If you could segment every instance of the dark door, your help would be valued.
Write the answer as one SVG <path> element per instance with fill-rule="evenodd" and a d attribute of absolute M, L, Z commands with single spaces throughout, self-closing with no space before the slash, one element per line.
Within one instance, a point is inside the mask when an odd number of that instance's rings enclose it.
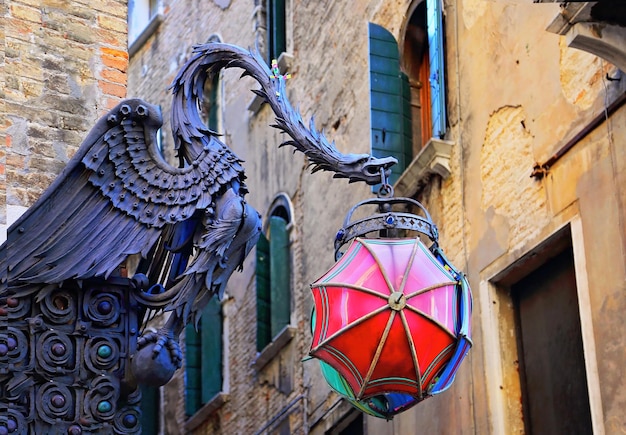
<path fill-rule="evenodd" d="M 512 295 L 516 303 L 519 332 L 519 349 L 526 432 L 534 434 L 592 434 L 591 419 L 583 350 L 580 319 L 572 251 L 571 247 L 544 264 L 512 287 Z"/>

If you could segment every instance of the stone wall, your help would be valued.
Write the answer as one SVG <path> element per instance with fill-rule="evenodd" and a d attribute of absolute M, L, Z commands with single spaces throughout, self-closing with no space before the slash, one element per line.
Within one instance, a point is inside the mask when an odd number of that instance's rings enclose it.
<path fill-rule="evenodd" d="M 2 207 L 0 213 L 0 226 L 9 223 L 34 202 L 62 169 L 98 118 L 119 102 L 126 94 L 126 74 L 128 63 L 126 28 L 127 1 L 123 0 L 13 0 L 3 3 L 3 55 L 1 115 L 0 132 L 3 146 L 0 152 L 0 187 Z"/>

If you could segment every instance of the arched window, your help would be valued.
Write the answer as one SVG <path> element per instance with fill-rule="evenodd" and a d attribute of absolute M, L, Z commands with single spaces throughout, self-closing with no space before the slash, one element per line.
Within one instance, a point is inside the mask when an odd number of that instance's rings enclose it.
<path fill-rule="evenodd" d="M 291 226 L 291 214 L 289 201 L 286 195 L 282 194 L 275 200 L 266 225 L 266 234 L 262 234 L 257 245 L 256 256 L 256 290 L 257 312 L 257 351 L 261 351 L 269 344 L 290 324 L 291 308 L 291 255 L 289 233 Z"/>

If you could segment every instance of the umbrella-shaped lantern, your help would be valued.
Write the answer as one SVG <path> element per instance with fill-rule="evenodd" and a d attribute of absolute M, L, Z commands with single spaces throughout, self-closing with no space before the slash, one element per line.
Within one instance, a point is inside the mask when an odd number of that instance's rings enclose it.
<path fill-rule="evenodd" d="M 437 244 L 437 230 L 425 208 L 417 201 L 406 198 L 378 198 L 360 202 L 350 211 L 336 241 L 336 264 L 312 285 L 314 308 L 312 319 L 313 340 L 310 355 L 321 360 L 322 372 L 330 386 L 363 411 L 376 416 L 389 419 L 427 397 L 445 390 L 452 382 L 459 365 L 471 346 L 470 331 L 471 294 L 465 277 L 452 267 Z M 350 223 L 354 209 L 367 204 L 378 205 L 380 213 Z M 391 211 L 393 205 L 409 203 L 418 207 L 425 216 Z M 401 231 L 418 233 L 415 237 L 403 238 L 393 237 Z M 433 244 L 428 249 L 420 239 L 419 234 L 426 235 Z M 375 231 L 379 238 L 363 237 Z M 348 248 L 341 254 L 340 249 L 349 242 Z"/>

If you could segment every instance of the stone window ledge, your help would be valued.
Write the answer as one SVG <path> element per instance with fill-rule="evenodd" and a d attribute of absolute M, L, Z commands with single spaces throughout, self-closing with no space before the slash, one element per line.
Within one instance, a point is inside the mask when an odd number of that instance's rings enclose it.
<path fill-rule="evenodd" d="M 445 179 L 449 177 L 451 173 L 450 164 L 450 156 L 455 142 L 431 138 L 403 173 L 394 186 L 394 191 L 397 196 L 411 197 L 416 193 L 419 188 L 425 184 L 431 175 L 436 174 Z"/>
<path fill-rule="evenodd" d="M 185 422 L 185 430 L 187 433 L 192 432 L 196 428 L 202 424 L 208 417 L 220 408 L 227 402 L 230 400 L 229 394 L 221 392 L 217 394 L 205 404 L 192 416 Z"/>
<path fill-rule="evenodd" d="M 286 52 L 282 52 L 277 61 L 280 72 L 283 74 L 287 73 L 291 68 L 293 64 L 294 60 L 294 56 Z M 248 104 L 247 108 L 254 116 L 259 112 L 261 108 L 266 102 L 264 98 L 260 96 L 255 94 L 252 99 Z"/>
<path fill-rule="evenodd" d="M 295 336 L 296 328 L 291 326 L 287 326 L 282 330 L 277 335 L 257 356 L 251 365 L 254 370 L 259 371 L 263 369 L 292 339 Z"/>

